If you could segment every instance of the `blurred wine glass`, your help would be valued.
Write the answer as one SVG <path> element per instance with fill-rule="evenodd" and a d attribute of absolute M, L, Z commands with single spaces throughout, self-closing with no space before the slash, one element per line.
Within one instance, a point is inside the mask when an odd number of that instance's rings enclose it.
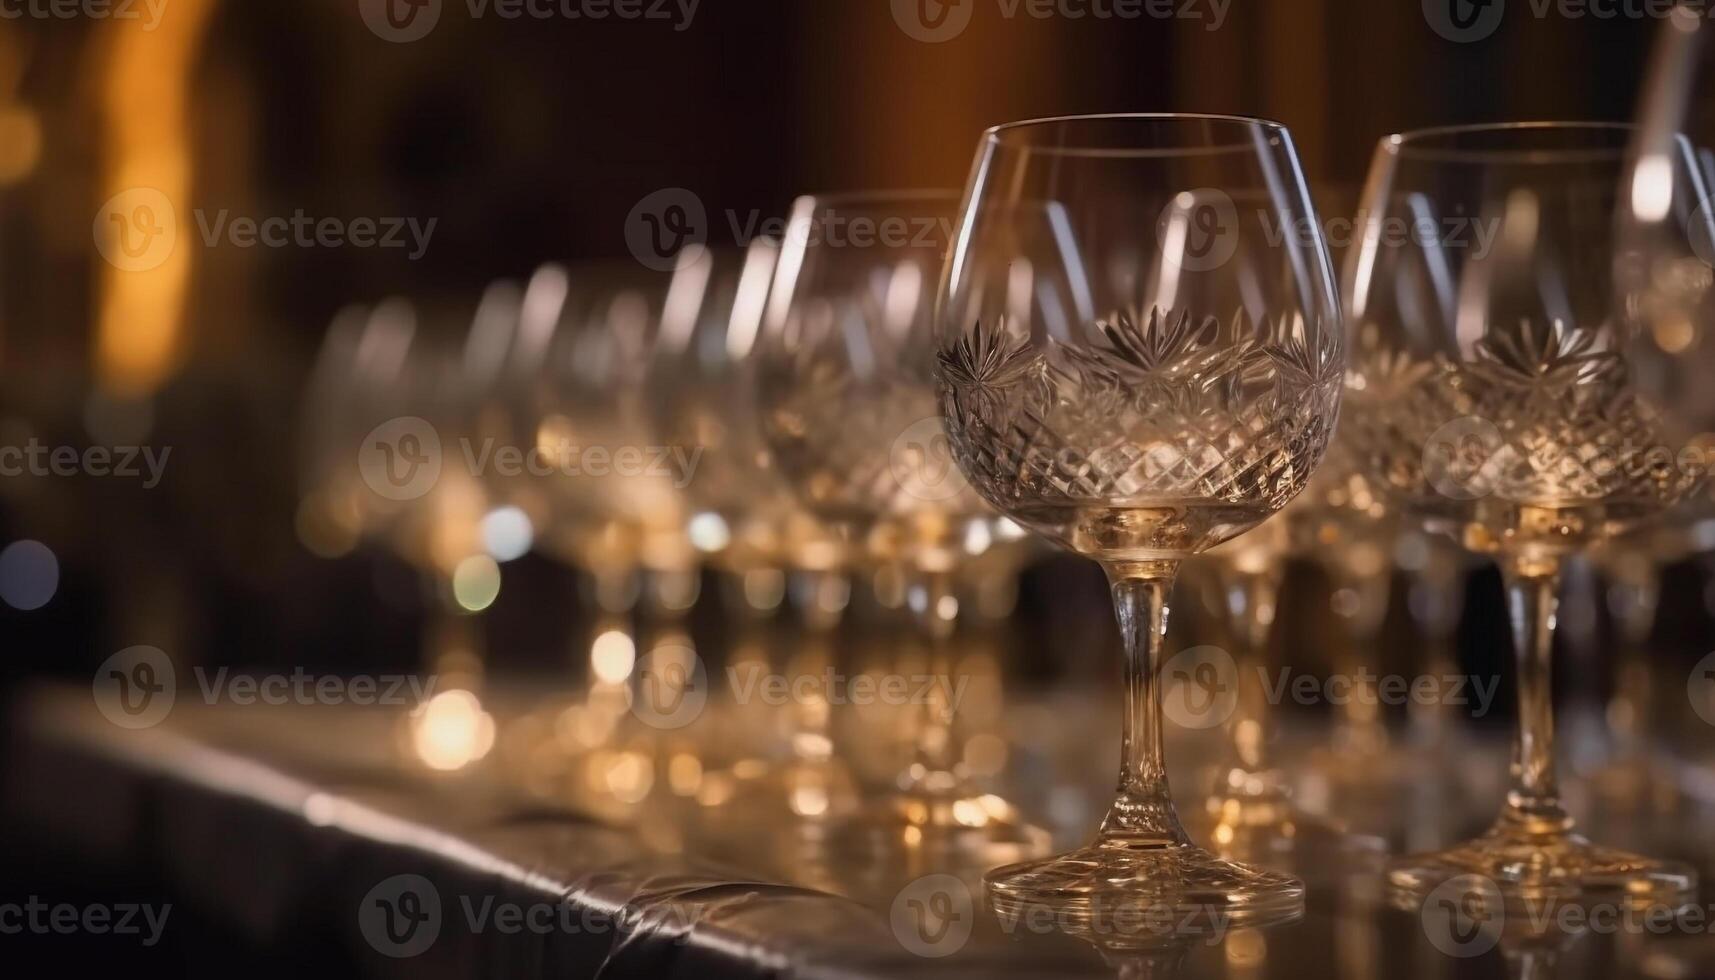
<path fill-rule="evenodd" d="M 471 321 L 469 308 L 439 302 L 427 313 L 423 304 L 393 298 L 373 307 L 344 310 L 331 326 L 306 391 L 301 457 L 302 495 L 297 521 L 300 539 L 315 553 L 331 557 L 347 552 L 366 538 L 382 544 L 419 571 L 428 593 L 427 647 L 424 670 L 434 681 L 432 696 L 414 710 L 400 733 L 406 752 L 431 769 L 456 772 L 483 758 L 494 744 L 495 724 L 480 699 L 485 668 L 481 629 L 473 617 L 492 603 L 500 587 L 500 568 L 482 544 L 481 526 L 488 500 L 478 476 L 461 461 L 471 409 L 492 391 L 492 378 L 473 371 L 461 351 Z"/>
<path fill-rule="evenodd" d="M 742 675 L 820 676 L 834 668 L 837 633 L 849 596 L 843 542 L 797 506 L 764 441 L 758 416 L 755 373 L 764 313 L 780 250 L 777 243 L 763 237 L 738 252 L 713 251 L 694 246 L 681 260 L 697 271 L 698 289 L 681 291 L 666 313 L 646 376 L 648 411 L 655 436 L 685 464 L 674 480 L 680 492 L 687 540 L 715 571 L 731 637 L 729 670 L 736 680 L 731 695 L 753 690 Z M 832 705 L 819 696 L 786 706 L 778 719 L 756 700 L 736 705 L 739 719 L 761 722 L 759 737 L 724 771 L 710 773 L 705 802 L 722 804 L 740 821 L 757 816 L 744 802 L 762 802 L 766 818 L 785 812 L 803 820 L 822 821 L 845 816 L 857 802 L 855 784 L 843 761 L 835 754 L 831 725 Z M 782 629 L 780 611 L 790 602 L 802 631 Z"/>
<path fill-rule="evenodd" d="M 954 727 L 957 700 L 951 644 L 958 620 L 957 574 L 977 540 L 992 545 L 994 514 L 966 484 L 950 458 L 932 384 L 933 342 L 929 329 L 937 276 L 949 239 L 957 196 L 947 192 L 893 192 L 805 197 L 794 203 L 769 304 L 758 381 L 764 431 L 774 456 L 805 509 L 838 531 L 855 559 L 898 568 L 906 575 L 907 600 L 922 641 L 925 684 L 908 684 L 914 704 L 914 760 L 886 796 L 841 828 L 847 842 L 891 852 L 1013 856 L 1032 853 L 1046 844 L 1046 834 L 1028 824 L 1003 798 L 976 788 L 959 756 Z"/>

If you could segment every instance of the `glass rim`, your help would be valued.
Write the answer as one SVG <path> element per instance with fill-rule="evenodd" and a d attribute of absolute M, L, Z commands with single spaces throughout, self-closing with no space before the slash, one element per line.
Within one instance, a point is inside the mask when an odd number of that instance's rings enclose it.
<path fill-rule="evenodd" d="M 1399 131 L 1382 138 L 1378 145 L 1380 151 L 1404 159 L 1451 163 L 1494 164 L 1561 164 L 1623 161 L 1638 130 L 1633 123 L 1605 120 L 1534 120 L 1511 122 L 1450 125 Z M 1603 139 L 1591 139 L 1583 144 L 1530 146 L 1507 142 L 1508 138 L 1530 133 L 1600 135 Z M 1461 141 L 1473 137 L 1479 142 L 1494 137 L 1496 146 L 1466 145 Z"/>
<path fill-rule="evenodd" d="M 1290 140 L 1289 128 L 1276 120 L 1239 114 L 1188 112 L 1117 112 L 1113 113 L 1069 114 L 1016 120 L 989 127 L 982 132 L 981 144 L 990 148 L 1001 147 L 1039 154 L 1094 157 L 1142 158 L 1182 156 L 1255 149 L 1255 144 L 1243 136 L 1261 132 L 1282 140 Z M 1038 144 L 1022 137 L 1026 134 L 1068 124 L 1127 123 L 1197 124 L 1207 127 L 1231 128 L 1233 139 L 1225 142 L 1186 142 L 1179 145 L 1144 146 L 1093 146 Z"/>

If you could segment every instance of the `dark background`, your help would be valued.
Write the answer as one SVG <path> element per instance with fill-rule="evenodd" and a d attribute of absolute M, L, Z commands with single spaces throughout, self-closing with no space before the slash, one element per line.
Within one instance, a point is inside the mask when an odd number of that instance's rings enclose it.
<path fill-rule="evenodd" d="M 660 21 L 470 18 L 464 0 L 446 0 L 437 28 L 417 43 L 391 44 L 364 27 L 356 0 L 169 0 L 161 28 L 141 37 L 136 25 L 90 20 L 0 19 L 0 445 L 32 433 L 50 444 L 89 445 L 92 409 L 123 416 L 147 444 L 174 447 L 165 482 L 151 491 L 117 480 L 0 478 L 0 542 L 39 539 L 59 556 L 61 580 L 53 602 L 31 613 L 0 606 L 0 678 L 55 676 L 81 684 L 109 653 L 138 643 L 163 647 L 182 663 L 301 666 L 321 672 L 417 663 L 428 605 L 414 571 L 376 547 L 334 561 L 309 555 L 294 535 L 301 385 L 328 322 L 343 305 L 397 293 L 472 296 L 496 277 L 522 277 L 543 260 L 626 256 L 626 218 L 641 199 L 662 188 L 687 188 L 707 207 L 711 241 L 730 240 L 729 221 L 778 216 L 801 191 L 961 184 L 983 127 L 1032 116 L 1108 111 L 1203 111 L 1266 115 L 1290 125 L 1313 181 L 1358 184 L 1377 138 L 1399 129 L 1493 120 L 1630 118 L 1656 21 L 1534 16 L 1528 0 L 1517 0 L 1488 39 L 1456 44 L 1432 31 L 1419 0 L 1234 0 L 1219 31 L 1203 20 L 1002 17 L 1000 0 L 974 0 L 970 27 L 948 43 L 919 43 L 899 27 L 886 0 L 703 0 L 686 31 Z M 182 156 L 181 249 L 190 240 L 186 280 L 167 306 L 104 313 L 116 281 L 92 243 L 91 219 L 161 145 Z M 1027 577 L 1023 613 L 1009 642 L 1025 670 L 1045 678 L 1068 672 L 1107 677 L 1116 642 L 1096 569 L 1061 558 Z M 247 215 L 407 216 L 438 221 L 426 255 L 412 262 L 400 250 L 202 247 L 188 216 L 193 208 Z M 496 661 L 568 670 L 575 576 L 534 555 L 507 566 L 502 597 L 484 621 Z M 151 899 L 149 878 L 96 883 L 50 854 L 0 855 L 0 875 L 61 901 Z M 1509 673 L 1497 579 L 1485 570 L 1474 577 L 1461 654 L 1468 670 Z M 1697 575 L 1672 575 L 1662 629 L 1668 648 L 1689 654 L 1707 633 Z M 1295 584 L 1282 633 L 1327 641 L 1326 584 L 1311 574 Z M 143 363 L 117 356 L 164 310 L 170 340 Z M 49 946 L 74 962 L 125 962 L 123 953 L 83 938 Z M 210 933 L 202 961 L 252 961 Z M 1562 671 L 1563 687 L 1600 687 L 1599 671 Z"/>
<path fill-rule="evenodd" d="M 446 0 L 437 27 L 419 42 L 392 44 L 366 29 L 355 0 L 169 0 L 160 28 L 97 20 L 0 19 L 0 106 L 35 123 L 41 148 L 0 190 L 0 420 L 53 444 L 87 444 L 92 404 L 144 426 L 145 442 L 175 449 L 161 488 L 86 478 L 0 481 L 0 539 L 38 538 L 60 557 L 62 587 L 45 610 L 0 613 L 5 672 L 84 672 L 115 649 L 150 642 L 194 662 L 297 663 L 325 670 L 358 662 L 410 662 L 417 644 L 413 575 L 373 552 L 331 562 L 308 555 L 294 537 L 299 388 L 327 323 L 342 305 L 399 292 L 473 296 L 495 277 L 522 277 L 541 260 L 626 255 L 626 217 L 644 196 L 682 186 L 705 204 L 711 241 L 731 239 L 731 223 L 781 215 L 795 193 L 838 188 L 961 185 L 980 129 L 1019 117 L 1103 111 L 1213 111 L 1274 116 L 1291 126 L 1313 181 L 1358 184 L 1376 138 L 1406 127 L 1529 118 L 1629 118 L 1656 21 L 1538 16 L 1519 0 L 1490 38 L 1455 44 L 1433 31 L 1418 0 L 1233 0 L 1220 30 L 1209 31 L 1210 0 L 1174 1 L 1203 20 L 1004 17 L 1001 0 L 971 0 L 970 24 L 955 40 L 931 45 L 908 37 L 885 0 L 703 0 L 687 30 L 662 21 L 472 18 L 464 0 Z M 178 211 L 190 261 L 165 348 L 141 368 L 111 352 L 148 326 L 127 312 L 103 319 L 112 276 L 92 245 L 91 217 L 128 178 L 113 175 L 164 142 L 184 154 L 186 187 Z M 411 262 L 401 249 L 204 247 L 195 237 L 191 209 L 240 215 L 405 216 L 438 221 L 427 253 Z M 567 573 L 529 558 L 509 572 L 494 621 L 563 616 Z"/>

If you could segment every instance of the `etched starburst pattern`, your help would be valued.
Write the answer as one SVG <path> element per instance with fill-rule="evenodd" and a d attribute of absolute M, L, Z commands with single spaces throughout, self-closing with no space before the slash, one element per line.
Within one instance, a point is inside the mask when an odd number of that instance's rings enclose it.
<path fill-rule="evenodd" d="M 944 414 L 960 411 L 962 405 L 1002 426 L 1009 421 L 1015 393 L 1021 386 L 1040 386 L 1043 382 L 1043 358 L 1028 344 L 1013 337 L 1002 323 L 991 329 L 978 322 L 971 332 L 935 354 L 939 370 L 948 387 L 960 393 L 960 398 L 943 400 Z"/>
<path fill-rule="evenodd" d="M 1624 375 L 1622 360 L 1616 353 L 1602 348 L 1601 335 L 1595 330 L 1571 328 L 1560 322 L 1550 323 L 1525 320 L 1511 327 L 1493 329 L 1476 344 L 1470 371 L 1485 381 L 1504 388 L 1550 395 L 1563 394 L 1573 387 L 1606 384 Z"/>
<path fill-rule="evenodd" d="M 939 375 L 943 407 L 961 464 L 980 492 L 999 508 L 1111 505 L 1203 500 L 1277 509 L 1302 487 L 1324 452 L 1337 408 L 1341 377 L 1339 339 L 1330 331 L 1279 328 L 1240 313 L 1225 323 L 1215 317 L 1153 308 L 1147 316 L 1120 313 L 1096 324 L 1092 342 L 1079 344 L 1050 337 L 1037 346 L 979 325 L 941 350 Z"/>
<path fill-rule="evenodd" d="M 1552 508 L 1602 505 L 1642 513 L 1667 508 L 1696 488 L 1702 476 L 1674 465 L 1657 410 L 1629 387 L 1625 359 L 1605 346 L 1605 333 L 1556 323 L 1523 321 L 1491 331 L 1474 345 L 1470 360 L 1456 361 L 1440 355 L 1420 358 L 1398 350 L 1367 356 L 1355 371 L 1346 434 L 1354 451 L 1384 486 L 1420 512 L 1463 516 L 1482 499 Z M 1481 477 L 1451 496 L 1426 477 L 1426 452 L 1444 429 L 1453 423 L 1482 434 L 1484 465 L 1474 471 Z"/>

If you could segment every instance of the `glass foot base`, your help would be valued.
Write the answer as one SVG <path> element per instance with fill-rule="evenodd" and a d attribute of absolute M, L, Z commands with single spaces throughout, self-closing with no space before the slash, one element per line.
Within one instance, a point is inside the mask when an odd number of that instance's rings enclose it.
<path fill-rule="evenodd" d="M 1036 921 L 1047 919 L 1058 932 L 1100 940 L 1106 948 L 1151 948 L 1169 939 L 1218 938 L 1230 930 L 1273 924 L 1294 918 L 1304 910 L 1304 884 L 1291 876 L 1224 860 L 1198 847 L 1184 843 L 1138 844 L 1100 843 L 1056 857 L 998 868 L 985 877 L 990 904 L 1004 925 L 1009 919 L 1033 928 Z"/>
<path fill-rule="evenodd" d="M 884 855 L 904 853 L 925 854 L 992 864 L 1023 859 L 1046 853 L 1051 843 L 1048 832 L 1029 823 L 1015 807 L 1000 797 L 967 790 L 931 791 L 918 789 L 899 791 L 871 803 L 837 828 L 834 843 L 836 850 Z"/>
<path fill-rule="evenodd" d="M 1377 837 L 1352 832 L 1338 822 L 1303 810 L 1285 792 L 1256 795 L 1232 794 L 1209 798 L 1202 816 L 1194 821 L 1196 839 L 1208 841 L 1211 851 L 1226 859 L 1277 864 L 1286 860 L 1294 871 L 1306 870 L 1295 860 L 1301 858 L 1313 863 L 1359 855 L 1379 854 L 1385 852 L 1385 841 Z"/>
<path fill-rule="evenodd" d="M 1508 904 L 1533 901 L 1606 902 L 1630 908 L 1663 906 L 1676 909 L 1693 899 L 1698 876 L 1689 866 L 1672 861 L 1660 861 L 1594 844 L 1579 835 L 1563 832 L 1532 834 L 1502 826 L 1477 839 L 1443 851 L 1403 858 L 1389 870 L 1389 882 L 1408 903 L 1418 903 L 1437 888 L 1461 876 L 1480 875 L 1490 880 Z"/>

